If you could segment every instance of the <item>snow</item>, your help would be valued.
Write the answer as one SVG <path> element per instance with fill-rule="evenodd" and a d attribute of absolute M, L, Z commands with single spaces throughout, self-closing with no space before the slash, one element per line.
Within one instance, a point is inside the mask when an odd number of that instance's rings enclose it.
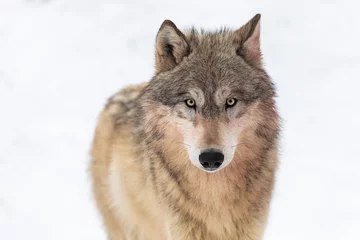
<path fill-rule="evenodd" d="M 170 18 L 181 28 L 193 26 L 214 29 L 225 25 L 234 28 L 239 27 L 259 11 L 262 15 L 262 46 L 266 67 L 278 87 L 278 103 L 283 119 L 283 127 L 281 149 L 281 162 L 265 240 L 340 239 L 360 239 L 360 172 L 360 109 L 359 78 L 360 60 L 359 3 L 355 1 L 326 0 L 282 1 L 178 1 L 173 3 L 164 0 L 151 2 L 138 0 L 41 0 L 0 0 L 0 239 L 106 239 L 99 216 L 92 200 L 87 170 L 89 158 L 88 152 L 97 117 L 107 97 L 125 85 L 149 80 L 154 71 L 153 49 L 156 32 L 164 19 Z"/>

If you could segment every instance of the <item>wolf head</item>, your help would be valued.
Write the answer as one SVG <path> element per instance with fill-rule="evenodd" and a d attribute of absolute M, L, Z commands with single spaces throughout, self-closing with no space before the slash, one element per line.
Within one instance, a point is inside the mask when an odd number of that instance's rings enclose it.
<path fill-rule="evenodd" d="M 246 146 L 250 149 L 254 145 L 261 148 L 275 140 L 277 133 L 277 115 L 273 98 L 275 94 L 273 86 L 262 65 L 260 46 L 260 15 L 258 14 L 246 24 L 236 31 L 225 29 L 213 32 L 192 30 L 182 33 L 172 21 L 167 20 L 162 24 L 156 38 L 156 74 L 144 91 L 141 100 L 147 143 L 152 145 L 169 158 L 177 157 L 176 166 L 180 166 L 190 160 L 193 165 L 207 172 L 215 172 L 225 167 L 235 159 L 241 161 L 242 154 L 240 146 Z"/>

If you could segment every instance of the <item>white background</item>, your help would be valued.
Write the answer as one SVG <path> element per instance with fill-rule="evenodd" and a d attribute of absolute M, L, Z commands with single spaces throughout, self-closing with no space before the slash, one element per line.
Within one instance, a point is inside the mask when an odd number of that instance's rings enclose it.
<path fill-rule="evenodd" d="M 47 240 L 52 239 L 105 239 L 105 235 L 91 197 L 87 168 L 89 159 L 88 152 L 97 117 L 107 97 L 125 85 L 149 80 L 154 72 L 154 41 L 158 29 L 164 19 L 169 18 L 181 28 L 193 26 L 214 29 L 224 26 L 238 28 L 258 12 L 262 14 L 262 47 L 267 70 L 274 80 L 278 89 L 278 103 L 283 120 L 280 168 L 265 240 L 327 239 L 358 240 L 360 223 L 360 76 L 360 22 L 358 1 L 325 0 L 279 1 L 184 1 L 96 0 L 52 0 L 34 1 L 0 0 L 0 240 L 23 239 Z"/>

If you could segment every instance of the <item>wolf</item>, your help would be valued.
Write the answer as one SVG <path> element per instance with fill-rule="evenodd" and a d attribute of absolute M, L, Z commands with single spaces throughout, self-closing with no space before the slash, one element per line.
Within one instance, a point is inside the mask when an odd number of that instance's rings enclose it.
<path fill-rule="evenodd" d="M 280 128 L 280 120 L 275 101 L 276 93 L 274 85 L 263 66 L 260 45 L 260 13 L 237 30 L 223 28 L 216 31 L 197 30 L 193 28 L 182 33 L 171 20 L 164 20 L 156 36 L 155 59 L 156 70 L 153 78 L 148 82 L 124 88 L 110 98 L 99 117 L 92 144 L 90 169 L 94 196 L 109 238 L 113 240 L 254 240 L 262 239 L 267 220 L 278 161 L 278 143 Z"/>

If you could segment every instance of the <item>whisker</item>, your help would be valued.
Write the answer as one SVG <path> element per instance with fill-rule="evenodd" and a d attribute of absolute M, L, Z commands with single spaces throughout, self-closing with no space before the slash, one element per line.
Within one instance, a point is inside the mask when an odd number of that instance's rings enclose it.
<path fill-rule="evenodd" d="M 189 144 L 183 143 L 184 145 L 190 147 L 188 148 L 192 148 Z"/>
<path fill-rule="evenodd" d="M 191 145 L 181 142 L 177 141 L 172 141 L 172 143 L 176 143 L 184 145 L 190 148 L 192 148 Z"/>
<path fill-rule="evenodd" d="M 237 145 L 242 145 L 242 143 L 237 144 L 230 147 L 232 148 L 239 146 Z"/>

